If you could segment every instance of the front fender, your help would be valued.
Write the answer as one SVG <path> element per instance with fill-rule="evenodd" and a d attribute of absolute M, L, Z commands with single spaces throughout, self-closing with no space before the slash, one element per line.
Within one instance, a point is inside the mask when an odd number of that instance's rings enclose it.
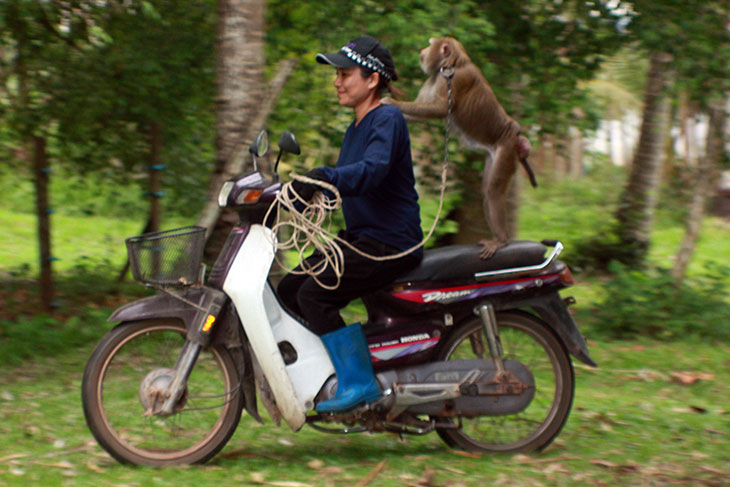
<path fill-rule="evenodd" d="M 136 321 L 165 318 L 175 318 L 181 320 L 189 331 L 192 327 L 198 310 L 183 302 L 167 294 L 157 294 L 152 296 L 140 299 L 119 307 L 112 313 L 108 319 L 109 322 L 119 322 Z M 188 290 L 184 295 L 185 299 L 197 304 L 202 303 L 205 295 L 204 288 Z"/>

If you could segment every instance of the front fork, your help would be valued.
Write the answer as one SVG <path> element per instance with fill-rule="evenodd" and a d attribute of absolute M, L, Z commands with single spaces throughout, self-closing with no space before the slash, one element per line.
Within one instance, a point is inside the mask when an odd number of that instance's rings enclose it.
<path fill-rule="evenodd" d="M 186 303 L 195 307 L 198 311 L 187 332 L 187 338 L 179 354 L 175 365 L 173 369 L 174 375 L 167 390 L 162 393 L 165 400 L 161 407 L 156 411 L 152 411 L 153 415 L 168 416 L 174 413 L 176 405 L 183 395 L 186 389 L 188 381 L 201 350 L 209 345 L 212 330 L 217 317 L 226 300 L 226 293 L 210 288 L 206 288 L 206 292 L 201 306 L 190 302 Z M 180 299 L 185 300 L 179 296 L 173 295 Z"/>

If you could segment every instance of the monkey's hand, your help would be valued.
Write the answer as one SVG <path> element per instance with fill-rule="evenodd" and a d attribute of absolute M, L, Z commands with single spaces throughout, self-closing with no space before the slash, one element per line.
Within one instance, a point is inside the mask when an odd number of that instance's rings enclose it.
<path fill-rule="evenodd" d="M 380 99 L 380 104 L 383 105 L 396 105 L 395 101 L 393 98 L 389 97 L 385 97 Z"/>
<path fill-rule="evenodd" d="M 495 239 L 490 240 L 483 240 L 479 241 L 479 244 L 482 245 L 482 249 L 480 253 L 480 257 L 483 261 L 493 256 L 496 251 L 503 246 L 508 242 L 504 241 Z"/>

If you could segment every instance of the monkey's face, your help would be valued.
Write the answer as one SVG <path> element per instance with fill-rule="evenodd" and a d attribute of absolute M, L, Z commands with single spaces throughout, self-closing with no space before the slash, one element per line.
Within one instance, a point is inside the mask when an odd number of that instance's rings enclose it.
<path fill-rule="evenodd" d="M 429 45 L 424 48 L 420 51 L 419 58 L 420 64 L 423 71 L 427 74 L 431 74 L 427 61 L 429 58 L 429 52 L 431 49 L 435 40 L 434 38 L 429 38 Z"/>
<path fill-rule="evenodd" d="M 337 91 L 339 104 L 348 107 L 356 107 L 367 100 L 375 92 L 379 79 L 376 73 L 371 74 L 368 78 L 362 78 L 360 67 L 353 67 L 351 68 L 338 68 L 334 85 Z"/>
<path fill-rule="evenodd" d="M 437 73 L 443 64 L 443 61 L 451 55 L 452 50 L 447 38 L 429 38 L 429 45 L 420 51 L 419 59 L 422 70 L 427 74 L 430 75 Z"/>

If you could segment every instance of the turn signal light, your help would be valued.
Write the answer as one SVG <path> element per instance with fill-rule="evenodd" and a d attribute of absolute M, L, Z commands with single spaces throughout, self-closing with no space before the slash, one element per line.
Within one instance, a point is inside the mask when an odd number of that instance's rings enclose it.
<path fill-rule="evenodd" d="M 560 281 L 567 286 L 571 286 L 575 284 L 575 280 L 570 269 L 566 266 L 564 270 L 559 274 Z"/>
<path fill-rule="evenodd" d="M 250 189 L 245 191 L 238 196 L 237 201 L 238 204 L 245 203 L 257 203 L 263 191 L 258 189 Z"/>

